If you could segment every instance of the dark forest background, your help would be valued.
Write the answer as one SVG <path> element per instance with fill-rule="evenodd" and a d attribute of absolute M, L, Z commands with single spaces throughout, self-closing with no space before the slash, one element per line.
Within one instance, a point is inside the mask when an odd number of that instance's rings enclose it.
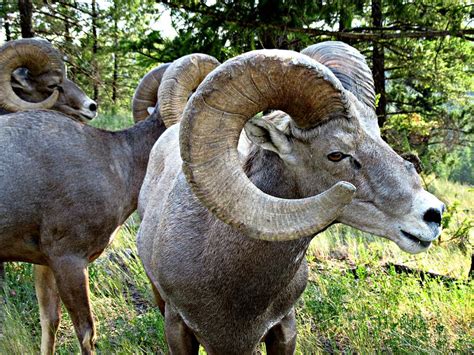
<path fill-rule="evenodd" d="M 94 100 L 98 101 L 101 112 L 114 113 L 129 111 L 133 93 L 141 77 L 149 70 L 160 63 L 172 61 L 180 56 L 194 52 L 208 53 L 223 61 L 243 52 L 263 48 L 289 49 L 299 51 L 309 45 L 326 40 L 339 40 L 354 46 L 365 55 L 373 73 L 377 97 L 377 114 L 385 138 L 400 153 L 416 152 L 421 158 L 425 171 L 456 181 L 474 184 L 474 154 L 472 142 L 474 108 L 473 49 L 474 30 L 473 25 L 474 6 L 470 1 L 456 0 L 355 0 L 351 1 L 337 0 L 316 1 L 286 0 L 195 1 L 107 0 L 74 1 L 70 0 L 0 0 L 0 14 L 2 31 L 4 40 L 36 36 L 48 39 L 66 55 L 69 77 L 79 83 Z M 170 33 L 162 18 L 170 16 L 175 36 L 164 35 Z"/>

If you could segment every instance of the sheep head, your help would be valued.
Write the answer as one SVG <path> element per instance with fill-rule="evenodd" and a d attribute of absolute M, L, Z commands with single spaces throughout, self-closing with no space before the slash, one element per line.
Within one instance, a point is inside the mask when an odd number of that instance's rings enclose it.
<path fill-rule="evenodd" d="M 350 68 L 357 60 L 346 69 L 337 71 L 305 55 L 288 51 L 264 50 L 247 53 L 226 62 L 209 75 L 191 98 L 185 110 L 180 133 L 181 154 L 183 161 L 183 170 L 194 193 L 216 216 L 252 237 L 267 240 L 286 240 L 315 235 L 333 222 L 341 222 L 395 241 L 403 250 L 414 253 L 426 250 L 439 233 L 443 204 L 422 188 L 419 178 L 412 166 L 396 154 L 380 137 L 373 105 L 373 85 L 343 78 L 365 68 Z M 244 127 L 248 137 L 257 146 L 278 156 L 285 166 L 285 175 L 298 187 L 298 199 L 282 199 L 266 194 L 253 185 L 243 171 L 237 153 L 239 134 Z M 268 109 L 283 110 L 288 115 L 276 114 L 263 118 L 255 118 L 255 114 Z M 335 67 L 343 65 L 339 61 Z"/>
<path fill-rule="evenodd" d="M 22 39 L 9 42 L 0 49 L 0 62 L 2 69 L 0 76 L 0 105 L 8 111 L 13 112 L 30 109 L 51 109 L 59 111 L 81 121 L 88 121 L 95 117 L 97 112 L 97 104 L 92 100 L 73 82 L 67 78 L 62 55 L 46 40 L 36 39 Z"/>

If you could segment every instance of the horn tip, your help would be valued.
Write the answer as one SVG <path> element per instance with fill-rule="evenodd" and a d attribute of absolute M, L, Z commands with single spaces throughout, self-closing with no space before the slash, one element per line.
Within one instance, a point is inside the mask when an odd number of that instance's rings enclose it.
<path fill-rule="evenodd" d="M 354 185 L 350 183 L 345 181 L 341 181 L 336 184 L 331 188 L 335 193 L 336 200 L 337 200 L 342 204 L 349 204 L 352 200 L 357 189 Z"/>

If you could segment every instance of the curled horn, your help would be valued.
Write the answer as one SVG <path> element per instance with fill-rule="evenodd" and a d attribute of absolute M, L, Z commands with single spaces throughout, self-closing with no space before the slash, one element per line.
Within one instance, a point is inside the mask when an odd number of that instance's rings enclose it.
<path fill-rule="evenodd" d="M 220 64 L 214 57 L 205 54 L 196 53 L 184 56 L 174 61 L 163 77 L 162 83 L 159 88 L 158 94 L 160 105 L 160 113 L 166 127 L 169 127 L 179 121 L 183 112 L 190 95 L 198 86 L 208 74 Z"/>
<path fill-rule="evenodd" d="M 309 56 L 329 68 L 339 80 L 345 89 L 353 93 L 357 99 L 373 110 L 375 110 L 375 91 L 372 73 L 366 62 L 364 56 L 355 48 L 343 42 L 337 41 L 327 41 L 307 47 L 300 52 Z"/>
<path fill-rule="evenodd" d="M 313 127 L 330 118 L 348 115 L 349 106 L 344 89 L 339 81 L 329 69 L 305 55 L 289 51 L 275 50 L 260 50 L 244 54 L 226 62 L 209 74 L 189 101 L 184 112 L 180 130 L 180 146 L 184 173 L 193 192 L 207 208 L 223 221 L 243 231 L 252 237 L 265 240 L 289 240 L 312 235 L 326 227 L 336 219 L 344 207 L 351 202 L 356 187 L 347 182 L 340 182 L 321 194 L 303 199 L 282 199 L 265 194 L 251 183 L 243 171 L 237 152 L 237 146 L 240 133 L 246 122 L 256 114 L 267 109 L 279 109 L 289 114 L 297 126 L 304 129 Z"/>
<path fill-rule="evenodd" d="M 40 39 L 21 39 L 6 43 L 0 50 L 0 66 L 2 69 L 0 72 L 0 105 L 7 110 L 14 112 L 29 109 L 47 109 L 52 107 L 58 99 L 59 93 L 57 89 L 44 101 L 35 103 L 22 100 L 13 90 L 11 83 L 11 76 L 14 70 L 21 67 L 27 68 L 33 77 L 49 72 L 60 71 L 64 79 L 65 75 L 65 69 L 63 60 L 61 54 L 55 49 L 51 45 L 48 41 Z"/>
<path fill-rule="evenodd" d="M 150 107 L 155 107 L 158 100 L 158 89 L 162 80 L 163 75 L 171 63 L 165 63 L 149 71 L 141 80 L 134 94 L 132 102 L 132 110 L 134 121 L 137 122 L 145 119 L 149 116 L 148 109 Z"/>

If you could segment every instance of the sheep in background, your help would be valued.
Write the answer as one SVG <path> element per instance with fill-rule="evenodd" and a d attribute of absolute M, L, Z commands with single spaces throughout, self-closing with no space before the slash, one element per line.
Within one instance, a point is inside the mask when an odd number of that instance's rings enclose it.
<path fill-rule="evenodd" d="M 94 118 L 97 112 L 97 104 L 92 100 L 73 82 L 66 77 L 66 72 L 62 56 L 48 41 L 37 38 L 23 39 L 8 42 L 0 48 L 0 110 L 2 114 L 32 109 L 50 109 L 59 111 L 78 120 L 86 122 Z"/>
<path fill-rule="evenodd" d="M 5 115 L 0 119 L 0 141 L 3 147 L 0 153 L 0 261 L 21 261 L 35 264 L 35 286 L 40 309 L 42 335 L 41 354 L 53 354 L 55 345 L 55 336 L 60 320 L 61 299 L 71 316 L 83 355 L 93 353 L 95 337 L 94 324 L 89 299 L 88 264 L 97 258 L 111 241 L 121 225 L 136 208 L 139 190 L 145 174 L 150 150 L 165 128 L 157 110 L 148 118 L 123 131 L 111 132 L 95 128 L 67 118 L 64 114 L 48 110 L 34 110 Z M 160 80 L 168 65 L 164 64 L 154 71 L 154 76 L 146 75 L 139 86 L 143 87 L 151 79 L 155 88 L 153 97 L 149 98 L 155 101 Z"/>
<path fill-rule="evenodd" d="M 86 122 L 94 118 L 97 113 L 97 104 L 92 100 L 73 82 L 67 78 L 62 56 L 48 41 L 37 38 L 31 39 L 21 39 L 9 42 L 0 47 L 0 106 L 0 115 L 32 109 L 50 109 L 62 112 L 74 119 Z M 0 278 L 4 277 L 4 265 L 0 262 Z"/>

